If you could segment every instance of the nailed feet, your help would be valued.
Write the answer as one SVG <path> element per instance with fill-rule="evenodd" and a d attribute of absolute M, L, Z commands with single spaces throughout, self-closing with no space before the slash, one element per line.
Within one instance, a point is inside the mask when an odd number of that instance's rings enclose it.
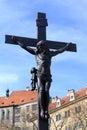
<path fill-rule="evenodd" d="M 40 115 L 42 119 L 48 119 L 49 117 L 48 111 L 41 111 Z"/>

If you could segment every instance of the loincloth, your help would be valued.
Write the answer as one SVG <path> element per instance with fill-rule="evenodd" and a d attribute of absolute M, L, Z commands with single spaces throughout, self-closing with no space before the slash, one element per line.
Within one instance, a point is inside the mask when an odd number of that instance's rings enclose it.
<path fill-rule="evenodd" d="M 50 74 L 44 74 L 38 71 L 37 72 L 37 79 L 38 77 L 45 81 L 53 82 L 52 81 L 52 75 Z"/>

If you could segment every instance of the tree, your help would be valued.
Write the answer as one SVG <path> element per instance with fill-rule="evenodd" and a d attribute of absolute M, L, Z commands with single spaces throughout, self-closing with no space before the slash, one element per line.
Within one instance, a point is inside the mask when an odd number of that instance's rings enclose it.
<path fill-rule="evenodd" d="M 71 123 L 71 130 L 76 130 L 81 128 L 82 130 L 86 130 L 87 128 L 87 103 L 86 102 L 82 102 L 80 103 L 82 104 L 78 103 L 74 106 L 75 107 L 71 109 L 71 118 L 69 122 L 70 125 Z"/>

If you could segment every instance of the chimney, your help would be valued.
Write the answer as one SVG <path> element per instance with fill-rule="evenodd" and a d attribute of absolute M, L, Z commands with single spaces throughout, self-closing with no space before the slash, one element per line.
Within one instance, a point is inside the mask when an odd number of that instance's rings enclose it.
<path fill-rule="evenodd" d="M 6 92 L 6 98 L 10 97 L 9 96 L 9 89 L 7 89 Z"/>
<path fill-rule="evenodd" d="M 26 88 L 26 91 L 29 91 L 30 90 L 28 85 Z"/>

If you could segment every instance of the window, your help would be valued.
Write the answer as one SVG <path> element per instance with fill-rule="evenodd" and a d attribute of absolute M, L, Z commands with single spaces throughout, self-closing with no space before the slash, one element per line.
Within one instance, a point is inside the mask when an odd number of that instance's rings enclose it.
<path fill-rule="evenodd" d="M 72 95 L 71 98 L 72 99 L 75 97 Z"/>
<path fill-rule="evenodd" d="M 21 128 L 20 127 L 16 127 L 15 126 L 16 130 L 21 130 Z"/>
<path fill-rule="evenodd" d="M 75 107 L 75 111 L 76 113 L 80 113 L 81 111 L 81 106 L 77 106 L 79 107 Z"/>
<path fill-rule="evenodd" d="M 26 106 L 26 111 L 29 112 L 30 106 Z"/>
<path fill-rule="evenodd" d="M 15 116 L 15 122 L 20 122 L 20 116 Z"/>
<path fill-rule="evenodd" d="M 65 130 L 71 130 L 70 126 L 65 126 Z"/>
<path fill-rule="evenodd" d="M 29 127 L 26 127 L 26 130 L 29 130 Z"/>
<path fill-rule="evenodd" d="M 82 123 L 81 122 L 77 122 L 76 124 L 75 122 L 75 130 L 77 130 L 81 128 L 82 128 Z"/>
<path fill-rule="evenodd" d="M 15 114 L 20 114 L 21 110 L 21 108 L 16 108 L 15 110 Z"/>
<path fill-rule="evenodd" d="M 9 120 L 10 118 L 10 111 L 8 110 L 7 109 L 6 118 L 7 119 Z"/>
<path fill-rule="evenodd" d="M 70 101 L 76 100 L 75 99 L 75 93 L 73 91 L 70 95 Z"/>
<path fill-rule="evenodd" d="M 33 104 L 32 107 L 32 111 L 36 111 L 37 109 L 37 104 Z"/>
<path fill-rule="evenodd" d="M 27 121 L 31 120 L 30 119 L 30 115 L 28 113 L 26 116 Z"/>
<path fill-rule="evenodd" d="M 51 119 L 50 117 L 48 121 L 50 127 L 51 124 Z"/>
<path fill-rule="evenodd" d="M 3 109 L 2 111 L 2 119 L 3 121 L 5 117 L 5 113 Z"/>
<path fill-rule="evenodd" d="M 60 107 L 61 105 L 61 99 L 59 97 L 57 100 L 57 107 Z"/>
<path fill-rule="evenodd" d="M 62 120 L 61 119 L 61 115 L 59 114 L 57 115 L 56 116 L 56 121 Z"/>
<path fill-rule="evenodd" d="M 70 117 L 70 110 L 66 111 L 65 112 L 65 118 Z"/>

